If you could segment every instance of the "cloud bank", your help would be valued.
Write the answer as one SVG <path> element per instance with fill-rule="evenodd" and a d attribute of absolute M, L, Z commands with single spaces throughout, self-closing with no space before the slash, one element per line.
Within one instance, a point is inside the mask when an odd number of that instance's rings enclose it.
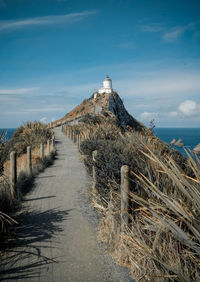
<path fill-rule="evenodd" d="M 184 116 L 189 117 L 191 117 L 196 116 L 200 114 L 200 105 L 198 104 L 194 101 L 190 100 L 185 100 L 187 101 L 182 102 L 178 107 L 179 112 Z"/>
<path fill-rule="evenodd" d="M 163 26 L 159 23 L 150 23 L 141 25 L 140 28 L 142 32 L 153 33 L 158 33 L 160 32 L 164 41 L 169 43 L 176 42 L 182 35 L 188 31 L 195 31 L 195 30 L 197 27 L 198 23 L 191 22 L 186 25 L 177 26 L 177 27 L 168 28 Z"/>
<path fill-rule="evenodd" d="M 41 89 L 38 87 L 33 87 L 31 88 L 24 88 L 8 89 L 0 89 L 0 94 L 22 94 L 31 92 Z"/>
<path fill-rule="evenodd" d="M 69 24 L 77 22 L 91 15 L 93 15 L 97 13 L 97 11 L 93 10 L 89 11 L 86 11 L 77 13 L 73 13 L 61 15 L 55 15 L 39 17 L 23 19 L 19 20 L 14 20 L 0 21 L 0 31 L 12 31 L 28 27 L 37 26 L 57 25 L 60 24 Z"/>

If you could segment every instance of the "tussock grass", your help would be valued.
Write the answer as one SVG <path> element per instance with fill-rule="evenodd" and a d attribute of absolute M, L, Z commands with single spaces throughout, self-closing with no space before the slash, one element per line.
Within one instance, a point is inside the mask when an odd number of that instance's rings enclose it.
<path fill-rule="evenodd" d="M 99 228 L 99 237 L 107 244 L 111 255 L 121 264 L 129 267 L 133 276 L 136 281 L 200 281 L 200 179 L 200 162 L 198 157 L 188 152 L 188 158 L 186 158 L 153 135 L 147 130 L 140 134 L 132 129 L 125 132 L 112 121 L 112 117 L 99 116 L 91 118 L 87 117 L 85 121 L 74 127 L 78 132 L 86 138 L 81 144 L 81 151 L 84 155 L 85 163 L 89 172 L 94 164 L 97 173 L 97 185 L 94 197 L 94 205 L 102 215 L 101 224 Z M 123 164 L 129 165 L 131 170 L 130 180 L 131 184 L 129 215 L 130 222 L 123 232 L 120 231 L 120 169 Z M 98 151 L 95 164 L 92 160 L 92 150 Z"/>
<path fill-rule="evenodd" d="M 36 163 L 33 167 L 32 173 L 31 177 L 26 171 L 20 171 L 18 178 L 17 187 L 19 194 L 19 199 L 13 199 L 10 189 L 10 181 L 8 177 L 4 173 L 4 164 L 9 158 L 9 153 L 14 149 L 17 153 L 18 157 L 26 152 L 27 146 L 31 146 L 31 149 L 38 148 L 41 143 L 46 143 L 48 139 L 52 138 L 53 133 L 48 127 L 48 126 L 39 122 L 28 122 L 16 130 L 16 131 L 9 141 L 5 143 L 5 131 L 0 136 L 0 214 L 0 224 L 0 235 L 7 230 L 4 226 L 9 226 L 8 221 L 11 224 L 15 221 L 9 220 L 9 215 L 20 203 L 20 195 L 21 197 L 30 190 L 34 183 L 34 178 L 38 173 L 42 171 L 48 166 L 52 164 L 56 152 L 52 152 L 49 156 L 45 156 L 44 160 L 38 159 Z"/>
<path fill-rule="evenodd" d="M 47 139 L 51 139 L 53 134 L 50 128 L 45 124 L 36 121 L 34 122 L 28 122 L 17 129 L 16 131 L 11 138 L 5 145 L 4 153 L 7 154 L 7 158 L 12 150 L 14 150 L 17 152 L 18 156 L 26 152 L 27 145 L 32 147 L 32 149 L 39 147 L 41 143 L 46 143 Z"/>

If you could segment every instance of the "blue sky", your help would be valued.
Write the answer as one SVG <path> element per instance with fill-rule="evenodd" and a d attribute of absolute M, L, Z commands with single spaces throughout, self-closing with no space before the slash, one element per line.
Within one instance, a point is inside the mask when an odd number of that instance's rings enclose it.
<path fill-rule="evenodd" d="M 200 0 L 101 0 L 97 1 L 89 0 L 0 0 L 0 127 L 16 127 L 29 120 L 41 120 L 47 122 L 62 117 L 85 98 L 89 98 L 95 89 L 100 88 L 104 78 L 108 73 L 113 81 L 113 87 L 120 95 L 130 113 L 139 120 L 148 125 L 150 120 L 154 118 L 157 127 L 200 127 Z"/>

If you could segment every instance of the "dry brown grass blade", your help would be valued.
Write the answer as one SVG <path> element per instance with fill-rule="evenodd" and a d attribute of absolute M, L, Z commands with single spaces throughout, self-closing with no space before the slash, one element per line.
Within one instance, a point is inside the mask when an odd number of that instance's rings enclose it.
<path fill-rule="evenodd" d="M 140 152 L 144 154 L 144 155 L 152 160 L 153 157 L 154 162 L 157 162 L 160 166 L 165 171 L 168 176 L 168 177 L 172 179 L 179 189 L 187 198 L 191 203 L 194 200 L 185 188 L 183 184 L 177 179 L 177 177 L 170 168 L 169 168 L 160 160 L 159 159 L 147 146 L 145 146 L 146 148 L 152 156 L 150 156 L 144 152 L 142 151 Z"/>
<path fill-rule="evenodd" d="M 0 216 L 3 220 L 4 218 L 9 224 L 9 222 L 12 223 L 18 224 L 18 222 L 6 214 L 0 211 Z"/>
<path fill-rule="evenodd" d="M 166 217 L 165 218 L 161 216 L 154 210 L 150 207 L 148 202 L 137 195 L 131 192 L 131 195 L 137 203 L 142 205 L 146 207 L 149 212 L 156 218 L 157 218 L 162 225 L 168 228 L 180 242 L 192 249 L 200 256 L 200 249 L 196 243 L 191 240 L 188 236 L 175 222 L 170 219 Z M 170 204 L 171 207 L 175 207 L 174 211 L 177 215 L 177 211 L 175 206 L 172 206 L 172 202 L 171 204 L 170 201 L 167 201 L 167 204 Z M 149 187 L 150 189 L 155 186 L 151 183 L 149 183 L 150 185 Z M 196 235 L 197 234 L 199 234 L 197 230 L 194 227 Z M 139 177 L 142 181 L 142 182 L 146 184 L 141 177 Z M 136 174 L 135 175 L 137 178 Z"/>

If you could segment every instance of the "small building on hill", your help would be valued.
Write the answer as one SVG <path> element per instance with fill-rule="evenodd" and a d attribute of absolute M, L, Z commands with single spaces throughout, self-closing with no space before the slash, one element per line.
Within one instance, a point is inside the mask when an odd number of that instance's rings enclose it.
<path fill-rule="evenodd" d="M 98 90 L 99 95 L 100 94 L 107 93 L 111 93 L 113 92 L 112 85 L 112 81 L 109 77 L 108 74 L 105 79 L 103 81 L 103 87 Z"/>

